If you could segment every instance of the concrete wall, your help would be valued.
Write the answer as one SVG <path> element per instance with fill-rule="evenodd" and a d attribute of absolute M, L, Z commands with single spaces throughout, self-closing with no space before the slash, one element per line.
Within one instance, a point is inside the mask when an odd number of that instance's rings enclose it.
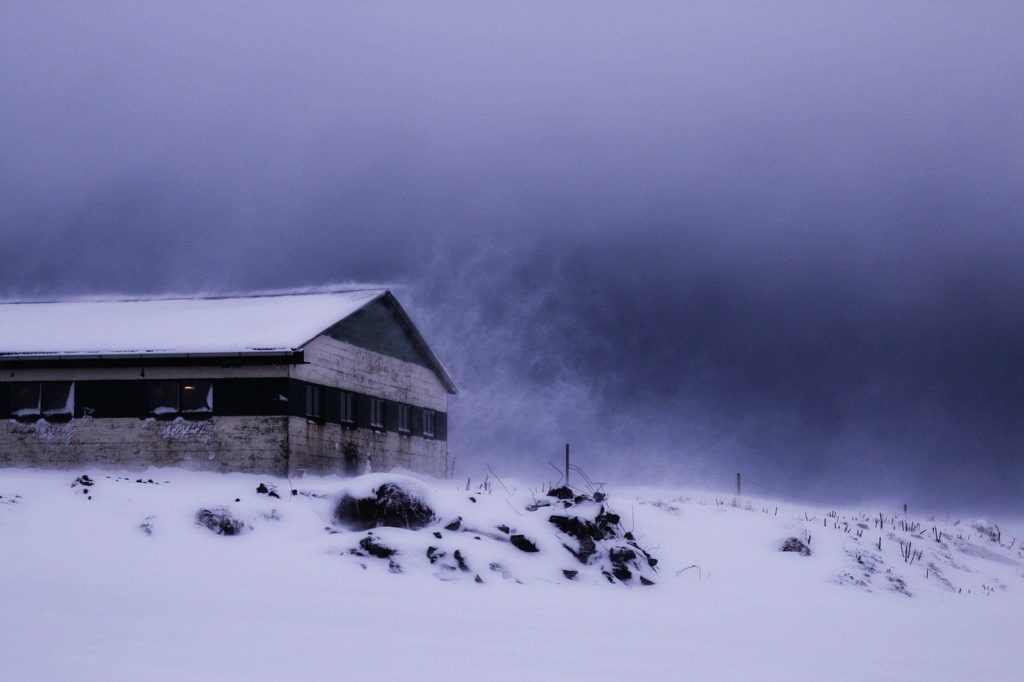
<path fill-rule="evenodd" d="M 291 366 L 290 377 L 328 386 L 359 392 L 393 401 L 416 405 L 445 412 L 447 404 L 447 391 L 433 371 L 424 367 L 321 335 L 304 347 L 305 364 Z"/>
<path fill-rule="evenodd" d="M 320 423 L 300 417 L 290 417 L 288 428 L 293 472 L 346 472 L 348 468 L 343 455 L 346 443 L 353 443 L 358 453 L 356 471 L 385 471 L 397 466 L 440 477 L 446 474 L 447 441 L 361 428 L 353 429 L 338 424 Z M 433 370 L 322 335 L 304 346 L 306 364 L 292 366 L 291 376 L 297 379 L 445 412 L 447 408 L 447 391 Z"/>
<path fill-rule="evenodd" d="M 245 471 L 283 475 L 287 472 L 287 416 L 271 417 L 221 417 L 192 421 L 179 418 L 168 420 L 126 418 L 110 419 L 77 418 L 64 423 L 55 423 L 39 420 L 32 422 L 5 420 L 0 428 L 0 466 L 27 466 L 49 468 L 71 468 L 85 465 L 127 468 L 150 466 L 180 466 L 186 468 L 219 471 Z"/>
<path fill-rule="evenodd" d="M 385 471 L 397 466 L 440 478 L 446 475 L 447 442 L 391 432 L 383 432 L 362 428 L 352 428 L 336 424 L 315 422 L 302 417 L 293 417 L 288 421 L 288 438 L 292 455 L 291 474 L 310 473 L 347 473 L 358 474 L 373 471 Z M 354 461 L 346 461 L 346 444 L 354 444 L 357 455 Z"/>

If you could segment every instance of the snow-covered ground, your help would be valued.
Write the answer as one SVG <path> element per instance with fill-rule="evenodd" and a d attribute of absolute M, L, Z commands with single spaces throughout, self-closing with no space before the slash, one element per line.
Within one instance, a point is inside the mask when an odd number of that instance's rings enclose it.
<path fill-rule="evenodd" d="M 437 519 L 423 529 L 348 530 L 333 517 L 342 490 L 368 494 L 390 477 L 285 479 L 153 469 L 142 474 L 99 470 L 66 472 L 0 469 L 0 680 L 900 680 L 1024 680 L 1024 558 L 1021 520 L 976 524 L 977 519 L 903 517 L 889 509 L 810 508 L 760 499 L 666 489 L 610 488 L 607 499 L 566 504 L 545 495 L 547 489 L 507 480 L 467 490 L 465 482 L 397 479 L 431 506 Z M 615 525 L 615 537 L 599 543 L 586 566 L 566 548 L 580 550 L 576 540 L 547 520 L 556 514 Z M 240 535 L 218 535 L 195 521 L 199 509 L 223 510 L 239 522 Z M 609 552 L 626 547 L 631 536 L 638 549 L 626 581 L 604 575 Z M 810 555 L 779 550 L 790 537 L 809 546 Z M 525 552 L 509 541 L 514 534 L 529 540 L 539 551 Z M 389 558 L 377 558 L 366 547 L 398 550 Z M 640 585 L 641 574 L 656 584 Z"/>

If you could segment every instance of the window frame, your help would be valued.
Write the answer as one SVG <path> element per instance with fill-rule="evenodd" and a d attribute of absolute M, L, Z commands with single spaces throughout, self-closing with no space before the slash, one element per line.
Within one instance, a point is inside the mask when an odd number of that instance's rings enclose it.
<path fill-rule="evenodd" d="M 385 430 L 385 401 L 381 398 L 377 398 L 370 396 L 370 405 L 369 424 L 370 428 L 377 430 Z"/>
<path fill-rule="evenodd" d="M 412 412 L 411 405 L 403 403 L 399 403 L 397 412 L 398 414 L 398 420 L 397 429 L 400 434 L 410 434 L 411 432 Z"/>
<path fill-rule="evenodd" d="M 422 433 L 424 438 L 434 438 L 436 435 L 436 410 L 428 408 L 424 408 L 422 411 Z"/>
<path fill-rule="evenodd" d="M 305 387 L 305 402 L 304 411 L 307 419 L 319 422 L 323 422 L 323 391 L 321 386 L 307 383 Z"/>
<path fill-rule="evenodd" d="M 200 419 L 212 417 L 214 413 L 214 384 L 212 379 L 159 379 L 147 381 L 148 416 L 152 418 L 161 419 L 172 419 L 180 417 L 187 419 Z M 207 385 L 205 408 L 183 407 L 182 395 L 187 384 Z M 173 388 L 174 404 L 155 404 L 154 396 L 161 385 L 167 389 Z"/>
<path fill-rule="evenodd" d="M 213 382 L 209 379 L 186 379 L 178 381 L 178 387 L 179 395 L 178 400 L 179 414 L 186 416 L 198 416 L 212 414 L 213 410 Z M 205 397 L 205 407 L 201 407 L 197 408 L 193 407 L 185 408 L 184 403 L 185 390 L 188 390 L 187 384 L 193 384 L 199 387 L 206 385 L 207 389 Z"/>
<path fill-rule="evenodd" d="M 12 382 L 11 387 L 10 412 L 9 417 L 17 420 L 28 421 L 42 419 L 49 421 L 67 421 L 74 418 L 75 408 L 75 381 L 29 381 L 27 382 Z M 35 399 L 34 408 L 30 406 L 18 407 L 17 397 L 19 393 L 19 389 L 23 390 L 27 388 L 34 389 Z M 64 403 L 63 407 L 44 407 L 47 403 L 47 393 L 59 387 L 63 395 Z"/>
<path fill-rule="evenodd" d="M 339 422 L 344 426 L 354 426 L 356 421 L 355 404 L 356 403 L 355 396 L 352 392 L 342 390 L 340 393 Z"/>

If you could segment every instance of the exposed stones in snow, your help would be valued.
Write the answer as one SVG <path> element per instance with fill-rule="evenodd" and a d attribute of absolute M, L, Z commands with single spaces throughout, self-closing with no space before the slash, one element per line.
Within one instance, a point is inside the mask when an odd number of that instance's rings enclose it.
<path fill-rule="evenodd" d="M 247 530 L 246 525 L 241 521 L 233 517 L 228 509 L 224 507 L 202 508 L 195 515 L 196 523 L 220 535 L 232 536 L 241 534 Z"/>
<path fill-rule="evenodd" d="M 562 500 L 570 500 L 575 497 L 575 493 L 567 486 L 562 486 L 560 487 L 553 488 L 548 491 L 547 496 Z"/>
<path fill-rule="evenodd" d="M 507 581 L 550 571 L 549 580 L 580 580 L 584 575 L 621 584 L 653 585 L 658 561 L 621 527 L 620 517 L 605 506 L 606 495 L 587 495 L 564 486 L 551 489 L 550 494 L 527 501 L 510 495 L 509 500 L 493 500 L 489 491 L 482 500 L 479 494 L 455 499 L 455 507 L 447 506 L 446 521 L 441 521 L 422 496 L 405 487 L 401 478 L 392 481 L 379 475 L 372 479 L 354 479 L 340 497 L 335 512 L 335 521 L 353 530 L 387 526 L 414 530 L 436 523 L 451 535 L 430 528 L 430 542 L 419 542 L 416 535 L 382 533 L 382 537 L 393 538 L 398 548 L 388 542 L 384 547 L 406 557 L 403 568 L 424 557 L 436 577 L 447 581 L 463 575 L 479 583 L 477 567 L 484 565 Z M 381 558 L 397 566 L 397 556 L 374 549 L 382 540 L 365 538 L 347 554 Z M 571 557 L 585 568 L 566 568 L 561 557 Z M 458 499 L 480 506 L 479 511 L 459 506 Z M 545 510 L 532 519 L 528 512 Z M 500 518 L 506 512 L 517 516 Z M 560 546 L 568 553 L 562 556 Z"/>
<path fill-rule="evenodd" d="M 377 558 L 388 559 L 397 553 L 398 551 L 379 542 L 370 534 L 360 540 L 359 545 L 369 555 Z"/>
<path fill-rule="evenodd" d="M 811 549 L 801 540 L 795 537 L 788 537 L 783 543 L 781 547 L 781 551 L 786 552 L 793 552 L 801 554 L 803 556 L 811 556 Z"/>
<path fill-rule="evenodd" d="M 153 521 L 155 518 L 155 516 L 147 516 L 142 521 L 139 526 L 140 530 L 148 536 L 151 536 L 153 532 Z"/>
<path fill-rule="evenodd" d="M 272 486 L 272 485 L 268 487 L 267 485 L 261 482 L 258 486 L 256 490 L 257 494 L 266 494 L 270 497 L 280 499 L 280 495 L 276 492 L 276 487 Z M 293 491 L 294 495 L 298 491 Z"/>
<path fill-rule="evenodd" d="M 389 482 L 378 486 L 371 497 L 357 498 L 347 494 L 343 495 L 339 501 L 335 511 L 336 520 L 354 530 L 363 530 L 382 526 L 413 529 L 420 529 L 434 521 L 433 510 L 423 501 L 397 483 Z"/>
<path fill-rule="evenodd" d="M 522 534 L 516 534 L 510 536 L 509 540 L 512 545 L 524 552 L 531 553 L 538 552 L 539 550 L 535 543 Z"/>

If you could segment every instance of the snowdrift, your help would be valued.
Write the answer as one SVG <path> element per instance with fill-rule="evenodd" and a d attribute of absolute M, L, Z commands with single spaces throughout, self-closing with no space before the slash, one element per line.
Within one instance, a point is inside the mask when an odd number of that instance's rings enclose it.
<path fill-rule="evenodd" d="M 473 486 L 396 474 L 375 474 L 354 479 L 308 477 L 300 480 L 155 469 L 145 472 L 69 471 L 0 470 L 0 602 L 5 629 L 0 642 L 0 678 L 26 680 L 181 680 L 487 679 L 944 680 L 1018 680 L 1022 671 L 1015 652 L 1024 628 L 1022 520 L 915 516 L 884 509 L 830 509 L 680 490 L 632 488 L 576 489 L 525 486 L 512 481 Z"/>

